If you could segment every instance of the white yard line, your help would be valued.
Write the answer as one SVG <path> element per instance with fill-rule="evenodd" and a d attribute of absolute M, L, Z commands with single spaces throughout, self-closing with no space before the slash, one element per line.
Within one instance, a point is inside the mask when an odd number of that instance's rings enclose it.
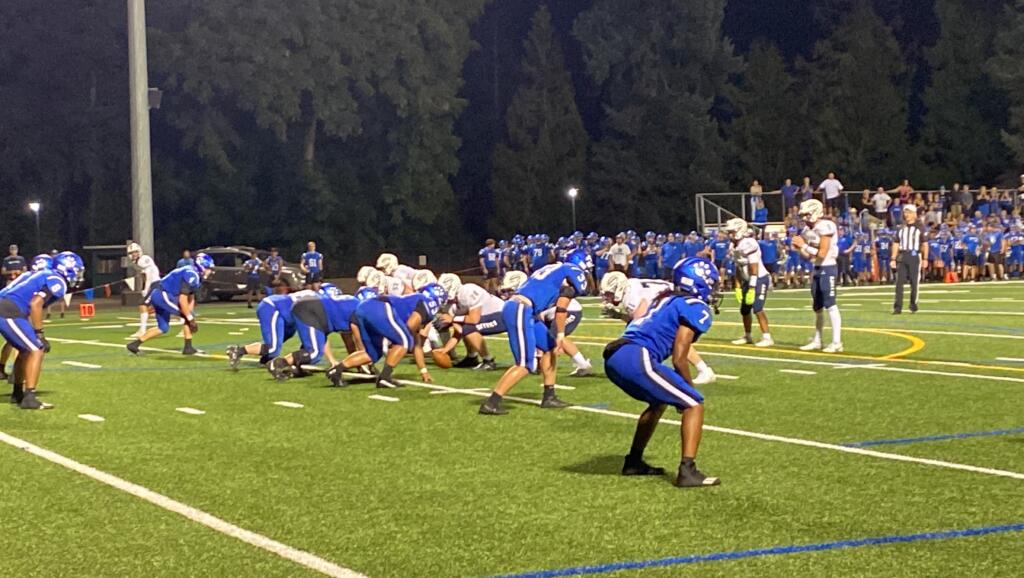
<path fill-rule="evenodd" d="M 187 407 L 179 407 L 175 409 L 176 411 L 190 415 L 203 415 L 207 412 L 195 408 Z"/>
<path fill-rule="evenodd" d="M 365 576 L 353 570 L 343 567 L 305 551 L 299 550 L 265 536 L 237 526 L 203 511 L 108 473 L 104 472 L 0 431 L 0 441 L 21 450 L 148 502 L 167 511 L 180 515 L 193 522 L 200 524 L 220 533 L 239 540 L 320 573 L 335 578 L 365 578 Z"/>
<path fill-rule="evenodd" d="M 739 376 L 724 374 L 716 374 L 717 379 L 730 380 L 736 380 L 740 379 Z"/>
<path fill-rule="evenodd" d="M 1024 480 L 1024 474 L 1021 473 L 903 455 L 832 444 L 803 439 L 715 426 L 704 424 L 703 429 L 714 432 L 775 442 L 835 451 L 895 461 L 905 462 L 1022 480 Z M 450 393 L 458 393 L 487 398 L 491 393 L 452 388 L 438 384 L 429 384 L 406 380 L 396 380 L 401 384 Z M 566 409 L 571 410 L 636 420 L 640 415 L 586 406 L 573 405 Z M 539 406 L 539 400 L 509 396 L 504 397 L 509 400 Z M 661 423 L 680 425 L 681 421 L 662 418 Z"/>
<path fill-rule="evenodd" d="M 374 394 L 368 396 L 368 399 L 387 402 L 399 402 L 400 398 L 388 396 Z"/>
<path fill-rule="evenodd" d="M 287 401 L 277 401 L 273 404 L 275 405 L 287 408 L 295 409 L 299 409 L 304 407 L 304 405 L 299 403 Z"/>
<path fill-rule="evenodd" d="M 779 372 L 784 373 L 800 375 L 815 375 L 818 373 L 814 371 L 801 370 L 789 369 L 780 369 Z"/>
<path fill-rule="evenodd" d="M 996 358 L 997 361 L 1014 362 L 1019 362 L 1024 363 L 1024 358 L 999 357 Z"/>
<path fill-rule="evenodd" d="M 90 369 L 100 369 L 103 367 L 100 365 L 87 363 L 67 360 L 60 362 L 64 365 L 81 368 Z"/>
<path fill-rule="evenodd" d="M 88 329 L 121 329 L 126 325 L 122 324 L 118 324 L 114 325 L 96 325 L 80 326 L 81 328 Z"/>
<path fill-rule="evenodd" d="M 86 421 L 97 423 L 106 421 L 104 417 L 92 414 L 79 414 L 77 417 Z"/>

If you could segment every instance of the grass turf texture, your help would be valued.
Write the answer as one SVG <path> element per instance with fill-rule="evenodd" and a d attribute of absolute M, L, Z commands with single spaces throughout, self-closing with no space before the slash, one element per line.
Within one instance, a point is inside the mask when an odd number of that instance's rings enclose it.
<path fill-rule="evenodd" d="M 55 320 L 46 331 L 55 347 L 45 364 L 39 397 L 58 406 L 47 413 L 1 408 L 1 430 L 369 576 L 478 576 L 1024 522 L 1023 480 L 706 432 L 698 463 L 724 485 L 708 490 L 678 490 L 665 479 L 636 479 L 617 476 L 634 427 L 630 419 L 512 403 L 510 416 L 492 418 L 475 415 L 480 398 L 461 394 L 436 395 L 415 386 L 384 394 L 402 399 L 399 404 L 372 400 L 370 383 L 332 390 L 321 375 L 280 384 L 250 364 L 233 374 L 222 360 L 153 352 L 136 359 L 120 348 L 57 341 L 85 340 L 122 346 L 134 328 L 108 329 L 102 326 L 130 323 L 133 310 L 100 311 L 96 320 Z M 842 290 L 846 353 L 837 357 L 795 351 L 810 335 L 813 317 L 806 292 L 775 291 L 767 307 L 778 348 L 763 350 L 728 345 L 741 331 L 731 302 L 699 345 L 716 371 L 740 377 L 705 387 L 709 425 L 836 443 L 1024 427 L 1024 363 L 996 361 L 996 357 L 1023 358 L 1024 332 L 1024 284 L 926 286 L 918 315 L 889 316 L 889 288 Z M 0 554 L 4 575 L 309 575 L 311 571 L 3 444 L 0 448 L 0 533 L 29 550 L 7 547 Z M 1024 564 L 1024 534 L 1016 533 L 620 572 L 613 575 L 928 575 L 968 569 L 990 576 L 1015 575 Z M 883 451 L 1024 473 L 1024 434 L 869 448 Z M 259 340 L 255 317 L 240 304 L 202 306 L 197 346 L 217 355 L 229 344 Z M 560 381 L 578 389 L 559 393 L 567 401 L 633 413 L 643 409 L 602 377 L 570 379 L 563 360 Z M 648 460 L 673 470 L 678 460 L 678 427 L 663 423 L 650 446 Z M 576 340 L 600 345 L 620 334 L 623 325 L 598 319 L 598 308 L 589 306 Z M 434 369 L 435 381 L 456 388 L 490 388 L 499 374 Z M 512 395 L 540 399 L 539 378 L 530 377 Z M 170 337 L 150 342 L 153 347 L 179 349 L 181 341 Z M 898 360 L 879 358 L 909 350 L 917 337 L 924 347 Z M 585 344 L 583 351 L 599 365 L 601 346 Z M 506 346 L 492 338 L 499 362 L 509 360 Z M 406 363 L 395 374 L 415 380 L 417 370 Z M 66 360 L 102 365 L 100 370 L 62 365 Z M 184 405 L 208 412 L 198 417 L 174 411 Z M 272 405 L 279 399 L 305 404 L 301 410 Z M 87 412 L 106 418 L 92 424 L 76 417 Z M 781 373 L 780 368 L 816 371 L 812 376 Z M 985 314 L 931 314 L 937 308 Z M 848 367 L 883 363 L 885 368 Z"/>

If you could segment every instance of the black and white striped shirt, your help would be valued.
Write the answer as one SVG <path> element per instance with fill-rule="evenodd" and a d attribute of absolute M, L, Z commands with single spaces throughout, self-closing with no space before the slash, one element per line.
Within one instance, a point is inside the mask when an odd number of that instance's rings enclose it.
<path fill-rule="evenodd" d="M 914 255 L 920 254 L 921 250 L 922 230 L 919 224 L 915 222 L 913 225 L 904 225 L 900 227 L 897 233 L 897 240 L 900 253 L 907 252 Z"/>

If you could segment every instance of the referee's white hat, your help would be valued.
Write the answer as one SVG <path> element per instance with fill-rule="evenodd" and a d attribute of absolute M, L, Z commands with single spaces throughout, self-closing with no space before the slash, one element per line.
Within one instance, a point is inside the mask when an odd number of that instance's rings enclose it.
<path fill-rule="evenodd" d="M 903 211 L 906 212 L 911 212 L 915 214 L 917 213 L 917 209 L 916 205 L 912 204 L 908 204 L 903 206 Z"/>

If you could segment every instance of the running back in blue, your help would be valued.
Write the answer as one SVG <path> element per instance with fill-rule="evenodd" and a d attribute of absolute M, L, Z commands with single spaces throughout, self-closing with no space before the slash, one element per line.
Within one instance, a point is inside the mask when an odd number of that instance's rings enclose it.
<path fill-rule="evenodd" d="M 31 301 L 34 296 L 39 295 L 45 298 L 45 306 L 63 298 L 67 291 L 67 284 L 63 278 L 51 270 L 43 270 L 38 272 L 24 273 L 9 285 L 0 291 L 0 298 L 6 298 L 15 304 L 25 317 L 29 314 Z"/>
<path fill-rule="evenodd" d="M 360 302 L 356 297 L 347 295 L 328 295 L 320 296 L 327 316 L 330 332 L 349 332 L 355 311 Z"/>
<path fill-rule="evenodd" d="M 694 342 L 711 328 L 712 316 L 709 306 L 699 299 L 685 296 L 672 296 L 658 302 L 645 316 L 630 323 L 622 338 L 632 343 L 642 346 L 650 352 L 652 357 L 660 362 L 671 356 L 678 328 L 684 324 L 695 332 Z"/>
<path fill-rule="evenodd" d="M 557 263 L 543 267 L 535 272 L 519 289 L 518 294 L 531 300 L 535 312 L 539 312 L 554 306 L 566 284 L 571 287 L 574 293 L 568 297 L 585 296 L 587 284 L 585 272 L 574 265 L 563 263 Z"/>
<path fill-rule="evenodd" d="M 160 284 L 162 290 L 169 296 L 175 298 L 182 294 L 190 294 L 197 290 L 200 286 L 202 281 L 200 276 L 193 266 L 187 265 L 173 270 L 161 279 Z"/>

